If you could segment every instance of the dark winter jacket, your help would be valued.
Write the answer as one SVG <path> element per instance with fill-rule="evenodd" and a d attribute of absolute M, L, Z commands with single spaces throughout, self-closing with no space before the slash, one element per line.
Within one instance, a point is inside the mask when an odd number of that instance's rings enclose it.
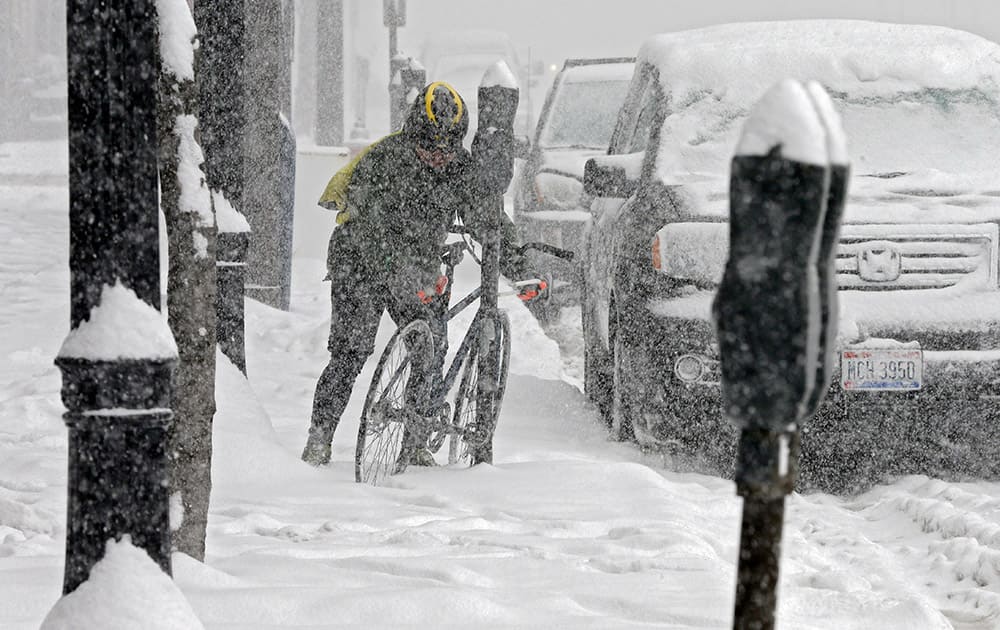
<path fill-rule="evenodd" d="M 417 138 L 408 120 L 402 131 L 388 136 L 370 146 L 350 164 L 335 175 L 319 204 L 338 212 L 338 225 L 331 238 L 327 264 L 331 271 L 349 268 L 360 277 L 372 278 L 415 291 L 432 284 L 440 270 L 440 256 L 451 225 L 460 218 L 478 240 L 484 223 L 488 195 L 478 194 L 474 161 L 467 150 L 459 145 L 455 158 L 445 166 L 435 169 L 423 163 L 416 154 Z M 513 223 L 501 212 L 501 271 L 510 278 L 519 278 L 529 274 L 523 257 L 517 254 Z"/>

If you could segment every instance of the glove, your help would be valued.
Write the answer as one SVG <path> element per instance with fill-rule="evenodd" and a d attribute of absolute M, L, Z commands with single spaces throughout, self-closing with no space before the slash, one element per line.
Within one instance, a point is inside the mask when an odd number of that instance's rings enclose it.
<path fill-rule="evenodd" d="M 417 291 L 417 296 L 423 305 L 430 304 L 436 296 L 444 295 L 448 289 L 448 278 L 441 274 L 437 279 L 433 285 Z"/>
<path fill-rule="evenodd" d="M 525 302 L 535 301 L 541 299 L 547 299 L 549 295 L 549 288 L 551 285 L 551 280 L 548 276 L 540 274 L 533 278 L 515 283 L 515 285 L 518 289 L 518 298 Z"/>

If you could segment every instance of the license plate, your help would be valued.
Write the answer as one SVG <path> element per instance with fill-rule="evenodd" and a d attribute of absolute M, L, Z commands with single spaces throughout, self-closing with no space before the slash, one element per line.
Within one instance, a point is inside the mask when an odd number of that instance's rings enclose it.
<path fill-rule="evenodd" d="M 841 385 L 844 390 L 919 390 L 922 385 L 922 350 L 914 348 L 892 348 L 888 349 L 866 348 L 862 349 L 843 350 L 841 354 Z"/>

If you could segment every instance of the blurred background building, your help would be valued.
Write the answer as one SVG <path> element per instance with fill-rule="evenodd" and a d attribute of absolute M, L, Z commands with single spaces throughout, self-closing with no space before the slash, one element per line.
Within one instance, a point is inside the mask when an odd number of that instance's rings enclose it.
<path fill-rule="evenodd" d="M 572 4 L 542 0 L 408 0 L 405 26 L 398 28 L 398 52 L 418 59 L 429 47 L 445 45 L 466 33 L 487 30 L 507 34 L 522 67 L 513 69 L 527 76 L 533 120 L 550 81 L 566 57 L 634 56 L 642 39 L 650 34 L 734 21 L 838 17 L 942 25 L 964 29 L 997 41 L 1000 37 L 1000 5 L 993 0 L 842 0 L 832 4 L 825 0 L 709 0 L 699 3 L 676 3 L 659 0 L 575 0 Z M 343 136 L 347 142 L 376 138 L 388 131 L 389 44 L 381 0 L 295 0 L 292 124 L 303 148 L 316 144 L 317 99 L 321 91 L 343 91 Z M 0 0 L 0 140 L 65 132 L 65 0 Z M 337 29 L 331 21 L 330 5 L 339 5 L 343 31 L 341 87 L 317 72 L 317 51 L 337 46 Z"/>
<path fill-rule="evenodd" d="M 66 135 L 66 124 L 65 0 L 3 0 L 0 4 L 0 142 L 20 139 L 60 137 Z"/>

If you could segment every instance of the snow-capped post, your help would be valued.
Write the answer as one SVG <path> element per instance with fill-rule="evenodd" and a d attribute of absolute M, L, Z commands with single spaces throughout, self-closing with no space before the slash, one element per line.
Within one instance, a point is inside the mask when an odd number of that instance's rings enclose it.
<path fill-rule="evenodd" d="M 245 302 L 244 298 L 247 254 L 251 232 L 249 222 L 219 193 L 213 193 L 214 204 L 218 228 L 216 261 L 217 273 L 216 302 L 217 313 L 216 326 L 216 337 L 220 350 L 242 372 L 246 375 L 245 341 Z"/>
<path fill-rule="evenodd" d="M 197 59 L 199 126 L 205 157 L 204 169 L 212 194 L 217 223 L 216 268 L 216 339 L 222 352 L 245 373 L 244 292 L 246 263 L 251 227 L 238 209 L 244 207 L 244 158 L 243 138 L 246 125 L 246 113 L 243 105 L 246 100 L 243 59 L 246 46 L 244 1 L 240 0 L 216 0 L 212 2 L 195 2 L 194 14 L 199 30 L 199 46 Z"/>
<path fill-rule="evenodd" d="M 66 548 L 63 591 L 69 593 L 86 580 L 92 567 L 104 556 L 107 542 L 127 535 L 169 574 L 171 564 L 166 445 L 171 413 L 172 372 L 177 356 L 176 346 L 160 307 L 158 220 L 157 133 L 157 14 L 154 0 L 109 3 L 92 0 L 69 0 L 66 5 L 68 61 L 71 329 L 55 361 L 63 375 L 62 400 L 67 409 L 64 418 L 69 430 Z"/>
<path fill-rule="evenodd" d="M 846 164 L 846 146 L 838 118 L 825 91 L 818 85 L 785 80 L 768 91 L 750 114 L 732 162 L 730 188 L 730 246 L 728 262 L 713 307 L 720 349 L 723 406 L 726 417 L 741 429 L 735 476 L 737 492 L 744 499 L 733 628 L 764 630 L 774 627 L 785 497 L 793 490 L 797 476 L 797 447 L 801 424 L 814 413 L 830 380 L 828 357 L 837 333 L 835 247 L 846 190 L 846 175 L 834 183 L 841 188 L 831 190 L 831 164 Z"/>
<path fill-rule="evenodd" d="M 392 77 L 389 88 L 390 92 L 391 125 L 393 130 L 397 130 L 401 128 L 411 104 L 416 96 L 426 84 L 426 71 L 421 63 L 413 58 L 397 52 L 392 61 Z"/>
<path fill-rule="evenodd" d="M 497 393 L 496 388 L 500 348 L 497 332 L 497 290 L 500 273 L 500 234 L 504 195 L 513 175 L 514 155 L 513 126 L 519 98 L 519 91 L 516 79 L 506 63 L 500 59 L 486 71 L 478 90 L 478 125 L 472 144 L 472 155 L 477 174 L 476 191 L 488 208 L 482 229 L 481 285 L 480 310 L 482 319 L 477 400 L 477 429 L 484 433 L 473 447 L 472 463 L 492 463 L 492 445 Z"/>

